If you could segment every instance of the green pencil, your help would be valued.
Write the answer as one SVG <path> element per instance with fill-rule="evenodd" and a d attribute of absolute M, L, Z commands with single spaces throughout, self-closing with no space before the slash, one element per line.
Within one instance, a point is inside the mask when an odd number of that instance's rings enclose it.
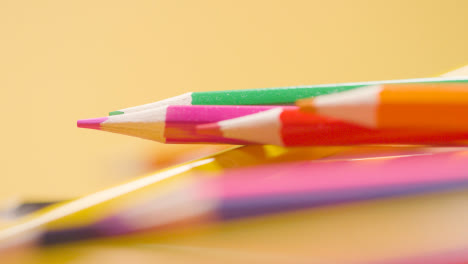
<path fill-rule="evenodd" d="M 286 105 L 293 104 L 296 100 L 316 96 L 344 91 L 364 86 L 382 84 L 413 83 L 437 83 L 460 82 L 468 82 L 468 76 L 456 76 L 454 77 L 446 77 L 424 78 L 396 80 L 375 81 L 351 83 L 312 85 L 275 88 L 254 89 L 201 92 L 191 92 L 187 93 L 160 101 L 110 112 L 109 115 L 115 115 L 140 111 L 157 108 L 170 105 Z"/>

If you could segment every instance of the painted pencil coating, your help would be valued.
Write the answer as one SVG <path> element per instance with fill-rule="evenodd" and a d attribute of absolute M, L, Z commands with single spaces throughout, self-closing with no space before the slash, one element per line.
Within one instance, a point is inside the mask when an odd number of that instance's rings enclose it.
<path fill-rule="evenodd" d="M 446 180 L 468 180 L 468 176 L 464 171 L 468 168 L 466 150 L 444 153 L 432 154 L 424 153 L 401 157 L 386 158 L 373 165 L 371 159 L 324 162 L 306 161 L 267 165 L 228 171 L 223 176 L 206 182 L 204 189 L 204 196 L 220 196 L 224 198 L 249 197 L 285 193 L 322 192 L 330 190 L 344 190 L 356 188 L 373 188 L 377 186 L 404 185 L 420 183 L 439 182 Z"/>
<path fill-rule="evenodd" d="M 200 125 L 196 127 L 199 134 L 208 133 L 212 135 L 221 135 L 226 138 L 238 139 L 261 144 L 269 144 L 287 146 L 321 146 L 367 144 L 453 144 L 455 141 L 468 140 L 468 130 L 456 132 L 446 131 L 435 131 L 424 129 L 375 129 L 362 126 L 332 118 L 326 117 L 312 113 L 304 112 L 297 109 L 272 109 L 266 111 L 230 120 L 226 120 L 213 124 Z M 258 131 L 264 131 L 265 133 L 258 133 Z M 269 134 L 265 136 L 266 130 Z"/>
<path fill-rule="evenodd" d="M 281 195 L 276 195 L 230 199 L 222 200 L 218 210 L 219 219 L 228 220 L 264 215 L 311 208 L 316 207 L 320 207 L 359 201 L 419 194 L 433 192 L 438 192 L 459 189 L 463 189 L 468 187 L 468 179 L 460 180 L 422 183 L 403 185 L 396 185 L 384 186 L 378 185 L 373 188 L 367 188 L 343 190 L 332 190 L 324 192 L 318 192 L 313 194 L 309 192 L 286 193 Z"/>
<path fill-rule="evenodd" d="M 338 161 L 326 163 L 319 163 L 311 161 L 287 163 L 233 170 L 221 177 L 205 181 L 200 188 L 201 201 L 213 199 L 218 201 L 217 211 L 220 219 L 228 219 L 248 217 L 257 215 L 268 214 L 340 203 L 420 193 L 443 191 L 468 187 L 468 177 L 465 172 L 468 168 L 466 151 L 440 153 L 440 154 L 390 158 L 375 164 L 370 160 L 352 161 Z"/>
<path fill-rule="evenodd" d="M 468 131 L 468 123 L 463 121 L 468 114 L 468 84 L 417 84 L 381 85 L 364 87 L 340 93 L 321 96 L 313 98 L 300 100 L 296 103 L 304 110 L 374 128 L 416 128 L 435 129 L 443 131 Z"/>
<path fill-rule="evenodd" d="M 296 100 L 350 90 L 361 87 L 371 85 L 394 83 L 437 83 L 468 82 L 468 77 L 464 76 L 451 76 L 449 77 L 425 78 L 411 79 L 391 80 L 349 83 L 313 85 L 298 86 L 275 88 L 253 89 L 218 91 L 188 93 L 153 103 L 123 109 L 109 113 L 113 115 L 141 111 L 168 105 L 289 105 L 294 104 Z"/>
<path fill-rule="evenodd" d="M 455 132 L 420 129 L 374 129 L 339 120 L 297 110 L 287 110 L 281 113 L 281 121 L 282 125 L 280 133 L 284 146 L 330 145 L 352 145 L 356 144 L 360 145 L 369 144 L 406 144 L 451 145 L 458 141 L 468 140 L 468 130 Z"/>

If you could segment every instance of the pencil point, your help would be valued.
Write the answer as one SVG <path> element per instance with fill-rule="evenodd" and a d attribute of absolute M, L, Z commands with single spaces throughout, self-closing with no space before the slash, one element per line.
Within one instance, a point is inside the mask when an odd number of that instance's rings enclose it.
<path fill-rule="evenodd" d="M 313 104 L 314 99 L 312 98 L 309 98 L 305 99 L 300 99 L 296 101 L 296 105 L 303 110 L 312 110 L 314 109 Z"/>
<path fill-rule="evenodd" d="M 109 112 L 110 117 L 111 116 L 116 115 L 120 115 L 125 113 L 121 111 L 111 111 L 113 112 Z"/>
<path fill-rule="evenodd" d="M 78 120 L 77 123 L 77 127 L 83 128 L 87 128 L 100 130 L 100 124 L 108 119 L 107 117 L 100 117 L 102 118 L 97 118 Z"/>
<path fill-rule="evenodd" d="M 201 135 L 207 135 L 219 137 L 223 137 L 223 134 L 218 124 L 216 123 L 211 123 L 213 124 L 208 124 L 198 125 L 196 128 L 197 133 Z"/>

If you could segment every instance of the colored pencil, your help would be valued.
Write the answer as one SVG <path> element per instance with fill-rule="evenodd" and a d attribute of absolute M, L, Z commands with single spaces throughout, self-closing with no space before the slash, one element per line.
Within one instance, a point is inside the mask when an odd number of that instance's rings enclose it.
<path fill-rule="evenodd" d="M 0 209 L 0 219 L 9 220 L 20 218 L 51 205 L 64 202 L 63 200 L 58 200 L 56 201 L 8 201 L 8 203 L 1 206 Z"/>
<path fill-rule="evenodd" d="M 123 109 L 108 113 L 111 115 L 116 115 L 157 108 L 169 105 L 286 105 L 294 104 L 296 100 L 311 97 L 338 92 L 371 85 L 395 83 L 435 83 L 468 82 L 468 76 L 450 76 L 448 77 L 425 78 L 363 82 L 332 84 L 310 85 L 276 88 L 254 89 L 201 92 L 191 92 L 157 102 L 147 104 Z"/>
<path fill-rule="evenodd" d="M 234 118 L 278 107 L 279 106 L 164 106 L 155 109 L 151 109 L 124 115 L 118 115 L 99 118 L 80 120 L 76 123 L 78 127 L 95 129 L 143 138 L 165 143 L 189 143 L 218 142 L 217 137 L 195 134 L 195 125 L 220 121 L 226 119 Z M 229 143 L 238 144 L 243 142 L 233 140 Z M 298 108 L 293 105 L 288 108 Z"/>
<path fill-rule="evenodd" d="M 411 128 L 432 129 L 452 131 L 468 131 L 468 122 L 464 122 L 468 114 L 468 84 L 409 84 L 369 86 L 334 94 L 299 100 L 297 104 L 302 110 L 314 112 L 318 114 L 374 128 Z"/>
<path fill-rule="evenodd" d="M 428 253 L 408 257 L 394 256 L 393 258 L 389 258 L 385 260 L 374 261 L 370 262 L 366 262 L 366 264 L 423 264 L 466 264 L 468 261 L 468 249 L 465 245 L 464 247 L 448 250 L 444 249 L 444 250 L 439 249 L 439 250 Z"/>
<path fill-rule="evenodd" d="M 278 108 L 242 117 L 226 120 L 211 124 L 197 125 L 197 133 L 214 136 L 221 139 L 220 143 L 233 139 L 260 144 L 269 144 L 283 146 L 322 146 L 368 144 L 451 144 L 456 141 L 468 139 L 468 130 L 459 132 L 434 131 L 422 129 L 373 129 L 340 120 L 302 111 L 298 109 L 284 109 Z"/>
<path fill-rule="evenodd" d="M 465 66 L 458 68 L 457 68 L 453 70 L 448 72 L 441 75 L 439 76 L 442 77 L 453 77 L 468 76 L 468 65 L 465 65 Z"/>
<path fill-rule="evenodd" d="M 369 160 L 353 161 L 334 161 L 318 163 L 312 161 L 286 163 L 233 170 L 220 177 L 210 178 L 197 182 L 184 184 L 172 192 L 145 201 L 131 208 L 89 226 L 78 228 L 56 230 L 45 233 L 41 238 L 41 244 L 53 244 L 104 236 L 112 236 L 158 229 L 166 230 L 181 224 L 189 225 L 230 220 L 302 209 L 380 198 L 462 189 L 468 187 L 468 176 L 465 172 L 468 168 L 468 155 L 459 155 L 459 151 L 439 154 L 392 158 L 376 163 L 370 162 L 371 166 L 368 166 Z"/>

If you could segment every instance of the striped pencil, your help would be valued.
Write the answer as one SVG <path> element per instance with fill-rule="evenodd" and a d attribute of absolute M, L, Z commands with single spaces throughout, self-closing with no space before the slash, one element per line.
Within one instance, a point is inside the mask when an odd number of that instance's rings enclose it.
<path fill-rule="evenodd" d="M 221 176 L 181 185 L 173 191 L 153 198 L 89 226 L 78 228 L 50 231 L 41 236 L 41 244 L 53 244 L 102 236 L 113 236 L 149 230 L 166 230 L 172 227 L 178 227 L 182 224 L 191 225 L 202 223 L 232 220 L 255 216 L 280 213 L 295 210 L 371 199 L 451 190 L 468 187 L 468 177 L 465 172 L 468 168 L 467 155 L 456 155 L 461 152 L 451 152 L 438 154 L 391 158 L 367 167 L 368 160 L 354 161 L 332 161 L 320 163 L 307 161 L 277 164 L 232 170 Z"/>
<path fill-rule="evenodd" d="M 313 98 L 299 100 L 297 104 L 302 110 L 314 112 L 318 114 L 351 122 L 373 128 L 413 128 L 455 131 L 468 131 L 468 122 L 464 122 L 468 114 L 468 84 L 409 84 L 369 86 L 334 94 L 325 95 Z"/>
<path fill-rule="evenodd" d="M 405 130 L 401 129 L 377 129 L 369 128 L 332 118 L 326 117 L 292 108 L 287 109 L 277 108 L 247 116 L 226 120 L 211 124 L 197 125 L 197 133 L 201 134 L 210 135 L 228 140 L 233 139 L 260 144 L 268 144 L 284 146 L 322 146 L 368 144 L 453 144 L 454 142 L 468 139 L 468 130 L 459 132 L 435 131 L 420 129 Z"/>
<path fill-rule="evenodd" d="M 99 118 L 80 120 L 76 123 L 78 127 L 96 129 L 116 133 L 133 136 L 165 143 L 198 143 L 205 142 L 210 143 L 222 141 L 216 137 L 196 134 L 196 125 L 215 122 L 247 115 L 278 107 L 279 106 L 164 106 L 156 109 L 151 109 L 124 115 L 118 115 Z M 234 144 L 239 144 L 243 141 L 232 140 L 227 142 Z M 298 108 L 293 105 L 286 108 Z"/>
<path fill-rule="evenodd" d="M 228 91 L 194 92 L 186 93 L 175 97 L 152 103 L 123 109 L 108 113 L 111 115 L 116 115 L 158 108 L 162 106 L 173 105 L 289 105 L 294 104 L 296 100 L 311 97 L 338 92 L 371 85 L 397 83 L 435 83 L 468 82 L 468 76 L 452 76 L 445 77 L 392 80 L 348 83 L 300 86 L 288 87 L 260 89 L 232 90 Z"/>

